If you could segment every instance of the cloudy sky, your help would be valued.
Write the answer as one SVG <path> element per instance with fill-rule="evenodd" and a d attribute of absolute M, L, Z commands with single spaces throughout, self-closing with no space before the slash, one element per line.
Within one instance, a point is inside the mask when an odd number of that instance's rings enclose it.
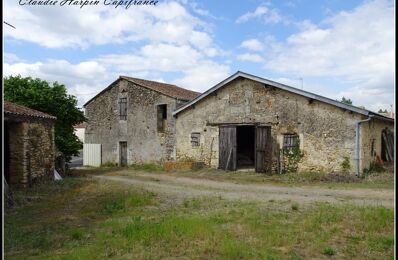
<path fill-rule="evenodd" d="M 3 24 L 4 50 L 4 76 L 15 75 L 38 77 L 52 82 L 57 81 L 66 85 L 70 94 L 76 95 L 81 105 L 112 82 L 121 74 L 177 84 L 182 87 L 202 92 L 239 70 L 270 79 L 335 99 L 351 98 L 356 106 L 364 106 L 370 110 L 389 109 L 394 102 L 395 70 L 395 43 L 394 2 L 386 0 L 360 1 L 332 0 L 319 1 L 305 0 L 280 1 L 180 0 L 160 0 L 156 6 L 132 6 L 127 9 L 121 7 L 115 8 L 103 5 L 101 0 L 99 6 L 39 6 L 19 5 L 17 0 L 4 0 L 4 20 L 13 25 L 16 29 Z"/>

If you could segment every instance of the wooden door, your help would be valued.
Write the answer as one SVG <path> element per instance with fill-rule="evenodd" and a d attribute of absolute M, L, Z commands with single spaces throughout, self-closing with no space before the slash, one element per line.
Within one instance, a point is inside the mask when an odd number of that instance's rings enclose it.
<path fill-rule="evenodd" d="M 127 142 L 120 142 L 119 145 L 119 149 L 120 153 L 119 157 L 120 159 L 120 163 L 119 161 L 120 166 L 127 166 Z"/>
<path fill-rule="evenodd" d="M 255 171 L 263 173 L 271 173 L 272 165 L 272 148 L 271 127 L 269 126 L 257 126 L 255 136 Z"/>
<path fill-rule="evenodd" d="M 385 162 L 390 162 L 394 160 L 394 133 L 387 128 L 382 130 L 382 135 L 381 152 L 381 156 L 382 160 L 387 161 Z"/>
<path fill-rule="evenodd" d="M 237 150 L 237 143 L 236 126 L 220 126 L 219 129 L 219 168 L 225 170 L 236 170 L 237 164 L 236 158 L 237 158 L 236 154 Z"/>

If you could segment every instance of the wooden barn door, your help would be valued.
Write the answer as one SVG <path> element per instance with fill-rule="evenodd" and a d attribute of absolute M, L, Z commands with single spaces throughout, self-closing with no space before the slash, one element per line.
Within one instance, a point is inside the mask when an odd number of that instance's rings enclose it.
<path fill-rule="evenodd" d="M 381 156 L 382 160 L 387 161 L 385 162 L 390 162 L 394 160 L 394 133 L 388 129 L 387 128 L 382 130 L 382 135 Z"/>
<path fill-rule="evenodd" d="M 220 126 L 219 129 L 219 168 L 225 170 L 236 170 L 237 164 L 236 155 L 237 141 L 236 126 Z"/>
<path fill-rule="evenodd" d="M 120 166 L 127 166 L 127 142 L 121 142 L 119 143 L 120 157 Z"/>
<path fill-rule="evenodd" d="M 255 171 L 263 173 L 271 173 L 272 165 L 272 148 L 271 127 L 269 126 L 257 126 L 255 136 Z"/>

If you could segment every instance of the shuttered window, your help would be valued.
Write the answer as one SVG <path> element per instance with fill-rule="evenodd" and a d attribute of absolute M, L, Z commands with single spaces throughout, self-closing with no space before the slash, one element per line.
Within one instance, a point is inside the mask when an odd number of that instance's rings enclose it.
<path fill-rule="evenodd" d="M 200 133 L 191 133 L 191 141 L 192 147 L 196 147 L 200 146 Z"/>
<path fill-rule="evenodd" d="M 283 149 L 285 150 L 289 150 L 296 146 L 297 145 L 299 140 L 299 136 L 296 134 L 284 134 L 283 139 Z"/>
<path fill-rule="evenodd" d="M 119 114 L 120 120 L 127 120 L 127 98 L 119 98 Z"/>

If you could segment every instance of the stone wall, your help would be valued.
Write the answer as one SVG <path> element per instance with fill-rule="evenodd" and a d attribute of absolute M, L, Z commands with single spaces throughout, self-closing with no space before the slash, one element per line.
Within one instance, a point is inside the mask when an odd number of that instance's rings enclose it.
<path fill-rule="evenodd" d="M 371 121 L 361 124 L 361 138 L 360 143 L 361 147 L 360 164 L 362 170 L 368 168 L 369 168 L 371 162 L 375 161 L 377 156 L 381 158 L 382 140 L 382 130 L 386 128 L 394 132 L 394 124 L 376 119 L 372 119 Z"/>
<path fill-rule="evenodd" d="M 55 152 L 54 135 L 54 122 L 45 120 L 32 120 L 28 121 L 20 122 L 7 122 L 9 134 L 9 157 L 10 184 L 21 184 L 25 186 L 43 179 L 52 179 L 53 177 Z"/>
<path fill-rule="evenodd" d="M 358 114 L 327 104 L 278 89 L 247 79 L 238 78 L 177 115 L 176 126 L 176 160 L 189 160 L 202 161 L 213 167 L 218 167 L 219 131 L 217 124 L 224 123 L 257 123 L 271 126 L 273 145 L 273 166 L 277 158 L 278 147 L 282 147 L 283 134 L 290 133 L 295 133 L 299 135 L 301 148 L 305 154 L 303 159 L 299 166 L 299 171 L 309 170 L 326 171 L 342 171 L 342 163 L 345 157 L 350 158 L 351 172 L 355 172 L 355 134 L 356 122 L 366 118 Z M 192 148 L 190 136 L 192 132 L 200 132 L 200 146 Z M 275 172 L 276 167 L 272 167 Z"/>
<path fill-rule="evenodd" d="M 85 106 L 85 112 L 88 119 L 85 134 L 85 143 L 93 143 L 102 144 L 102 163 L 108 163 L 119 164 L 119 142 L 127 142 L 127 164 L 156 163 L 173 159 L 175 152 L 175 120 L 172 114 L 176 107 L 176 99 L 164 95 L 160 93 L 124 80 L 119 80 L 112 86 Z M 157 127 L 157 105 L 167 104 L 167 115 L 166 126 L 164 132 L 158 132 Z M 119 106 L 118 101 L 120 97 L 127 97 L 128 107 L 127 120 L 119 120 Z"/>

